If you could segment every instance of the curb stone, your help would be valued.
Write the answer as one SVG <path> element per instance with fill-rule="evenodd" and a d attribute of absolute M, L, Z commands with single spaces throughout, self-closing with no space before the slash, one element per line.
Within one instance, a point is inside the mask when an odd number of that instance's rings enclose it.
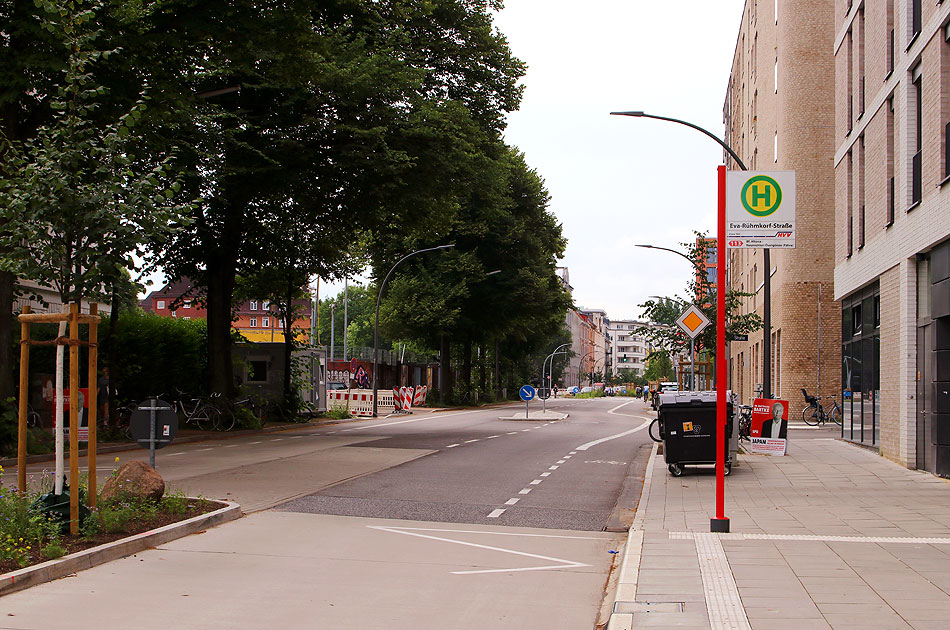
<path fill-rule="evenodd" d="M 215 501 L 226 505 L 220 509 L 122 539 L 42 563 L 0 575 L 0 597 L 18 591 L 128 556 L 242 517 L 243 513 L 237 503 L 219 500 Z"/>

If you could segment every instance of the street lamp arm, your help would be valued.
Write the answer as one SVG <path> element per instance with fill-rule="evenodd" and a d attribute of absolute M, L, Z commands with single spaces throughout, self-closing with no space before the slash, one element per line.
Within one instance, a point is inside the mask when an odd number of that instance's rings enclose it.
<path fill-rule="evenodd" d="M 378 391 L 377 383 L 378 363 L 378 340 L 379 314 L 383 292 L 388 280 L 399 265 L 410 257 L 427 252 L 451 248 L 455 247 L 454 243 L 418 250 L 410 253 L 404 256 L 394 264 L 384 278 L 380 286 L 376 302 L 376 307 L 374 329 L 373 385 L 373 416 L 376 417 L 378 404 L 377 405 Z"/>
<path fill-rule="evenodd" d="M 678 119 L 648 114 L 641 111 L 629 111 L 625 112 L 611 112 L 610 115 L 618 115 L 649 118 L 677 123 L 692 128 L 701 132 L 715 141 L 729 154 L 742 171 L 748 170 L 742 161 L 734 151 L 721 139 L 707 130 L 699 126 L 689 122 Z"/>
<path fill-rule="evenodd" d="M 678 255 L 689 261 L 692 266 L 697 266 L 696 262 L 688 256 L 679 251 L 673 249 L 647 244 L 638 244 L 634 246 L 637 247 L 655 249 L 661 250 L 673 253 Z"/>

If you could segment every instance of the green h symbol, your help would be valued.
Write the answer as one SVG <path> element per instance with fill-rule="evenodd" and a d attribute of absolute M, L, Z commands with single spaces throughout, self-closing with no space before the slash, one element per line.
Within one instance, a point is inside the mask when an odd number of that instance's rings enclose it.
<path fill-rule="evenodd" d="M 764 200 L 766 207 L 771 206 L 771 186 L 764 183 L 752 186 L 750 193 L 751 193 L 751 206 L 757 206 L 760 199 Z"/>

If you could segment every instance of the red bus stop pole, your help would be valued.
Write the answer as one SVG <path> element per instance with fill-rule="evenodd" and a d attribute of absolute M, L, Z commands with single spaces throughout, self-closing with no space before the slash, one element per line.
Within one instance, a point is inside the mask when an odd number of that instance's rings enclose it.
<path fill-rule="evenodd" d="M 725 354 L 725 287 L 726 247 L 725 210 L 726 200 L 725 191 L 726 167 L 722 164 L 718 169 L 718 220 L 717 243 L 717 330 L 716 353 L 717 429 L 716 447 L 717 451 L 716 468 L 716 517 L 710 520 L 710 532 L 729 533 L 729 519 L 724 516 L 724 495 L 725 473 L 727 406 L 727 362 Z"/>

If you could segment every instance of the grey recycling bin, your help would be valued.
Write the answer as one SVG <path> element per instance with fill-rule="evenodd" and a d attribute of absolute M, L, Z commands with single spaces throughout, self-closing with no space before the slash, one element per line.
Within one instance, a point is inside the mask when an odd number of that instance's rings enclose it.
<path fill-rule="evenodd" d="M 717 411 L 716 407 L 717 393 L 713 391 L 681 392 L 661 393 L 658 409 L 658 418 L 654 422 L 658 430 L 658 436 L 654 435 L 653 424 L 650 428 L 650 435 L 656 441 L 663 443 L 664 459 L 672 476 L 681 476 L 686 465 L 708 465 L 716 463 L 717 424 L 716 419 Z M 732 434 L 732 396 L 727 393 L 726 432 L 724 443 L 725 475 L 729 475 L 733 464 L 729 445 Z"/>

